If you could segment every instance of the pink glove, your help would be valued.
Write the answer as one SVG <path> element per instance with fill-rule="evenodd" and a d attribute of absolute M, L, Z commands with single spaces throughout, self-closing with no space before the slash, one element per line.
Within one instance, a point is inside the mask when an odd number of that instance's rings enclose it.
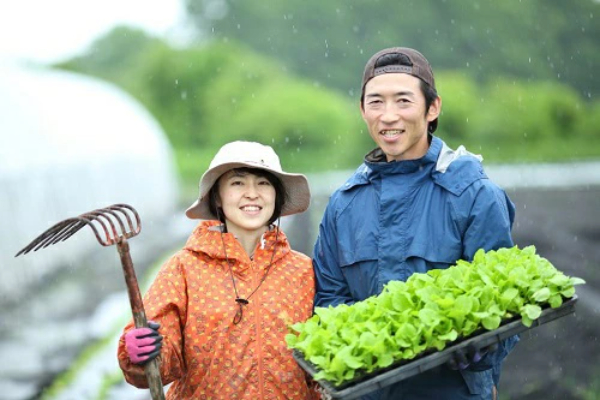
<path fill-rule="evenodd" d="M 158 332 L 160 324 L 150 321 L 149 320 L 147 328 L 136 328 L 131 330 L 125 334 L 125 344 L 128 355 L 132 363 L 137 364 L 143 364 L 155 358 L 160 353 L 163 337 Z"/>

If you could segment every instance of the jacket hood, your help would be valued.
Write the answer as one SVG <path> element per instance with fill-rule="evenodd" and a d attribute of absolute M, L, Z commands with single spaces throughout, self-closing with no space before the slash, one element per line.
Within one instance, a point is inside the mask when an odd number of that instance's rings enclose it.
<path fill-rule="evenodd" d="M 215 259 L 223 259 L 238 260 L 243 262 L 247 262 L 249 258 L 238 241 L 232 233 L 222 233 L 223 226 L 219 221 L 213 220 L 205 220 L 198 224 L 188 239 L 183 249 L 197 253 L 201 253 Z M 276 253 L 273 259 L 274 262 L 282 257 L 290 251 L 290 246 L 287 237 L 280 229 L 278 234 L 276 226 L 271 226 L 269 230 L 263 234 L 256 250 L 257 253 L 263 251 L 271 253 L 276 246 Z"/>

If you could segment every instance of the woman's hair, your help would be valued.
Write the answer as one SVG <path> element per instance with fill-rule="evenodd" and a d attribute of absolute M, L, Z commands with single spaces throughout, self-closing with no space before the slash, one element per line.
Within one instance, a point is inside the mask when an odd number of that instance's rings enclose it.
<path fill-rule="evenodd" d="M 244 176 L 248 174 L 252 174 L 267 179 L 275 190 L 275 205 L 273 214 L 267 223 L 270 225 L 278 219 L 281 215 L 281 211 L 287 199 L 287 193 L 284 186 L 279 178 L 272 173 L 262 169 L 243 167 L 231 170 L 238 176 Z M 223 223 L 225 223 L 225 216 L 222 209 L 218 205 L 218 189 L 220 180 L 224 173 L 212 186 L 208 194 L 209 198 L 208 206 L 211 213 L 216 216 Z"/>

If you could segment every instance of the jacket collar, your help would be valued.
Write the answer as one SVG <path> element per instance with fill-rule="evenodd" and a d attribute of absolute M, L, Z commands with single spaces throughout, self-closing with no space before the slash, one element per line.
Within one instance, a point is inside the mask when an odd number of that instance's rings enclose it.
<path fill-rule="evenodd" d="M 441 139 L 431 135 L 431 139 L 430 146 L 426 154 L 421 158 L 414 160 L 387 162 L 383 151 L 378 147 L 373 150 L 366 155 L 363 163 L 348 180 L 342 187 L 341 190 L 348 190 L 355 186 L 368 184 L 375 175 L 382 174 L 403 174 L 415 172 L 427 166 L 427 165 L 436 163 L 439 155 L 444 143 Z"/>
<path fill-rule="evenodd" d="M 231 260 L 237 260 L 241 262 L 248 262 L 250 258 L 246 254 L 241 245 L 232 233 L 222 233 L 221 222 L 214 220 L 200 222 L 187 241 L 184 250 L 192 251 L 198 253 L 203 253 L 211 258 L 223 260 L 226 260 L 224 245 L 226 249 L 227 257 Z M 257 257 L 258 253 L 263 251 L 269 253 L 268 260 L 277 240 L 276 253 L 272 261 L 275 262 L 290 251 L 290 246 L 286 236 L 281 230 L 277 233 L 277 228 L 273 225 L 262 237 L 257 250 L 254 256 Z"/>

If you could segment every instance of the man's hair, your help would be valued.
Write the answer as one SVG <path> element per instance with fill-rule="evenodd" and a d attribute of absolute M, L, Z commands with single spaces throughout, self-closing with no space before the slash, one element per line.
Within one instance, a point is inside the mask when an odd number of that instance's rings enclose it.
<path fill-rule="evenodd" d="M 378 58 L 373 68 L 379 68 L 392 65 L 396 65 L 413 66 L 413 64 L 407 55 L 400 53 L 392 53 L 388 54 L 385 54 Z M 425 113 L 427 113 L 431 105 L 438 96 L 437 91 L 427 83 L 421 79 L 419 79 L 420 88 L 425 100 Z M 364 109 L 364 88 L 361 97 L 361 104 Z M 430 122 L 428 125 L 428 132 L 433 132 L 431 124 Z"/>
<path fill-rule="evenodd" d="M 267 179 L 274 188 L 276 193 L 275 200 L 275 205 L 273 214 L 266 224 L 271 224 L 281 216 L 281 212 L 287 198 L 287 194 L 285 188 L 280 179 L 273 174 L 265 170 L 258 168 L 252 168 L 244 167 L 242 168 L 236 168 L 232 170 L 236 176 L 244 176 L 248 174 L 252 174 Z M 209 204 L 208 202 L 209 209 L 212 214 L 217 216 L 222 223 L 225 223 L 225 216 L 222 209 L 218 205 L 218 186 L 223 175 L 214 183 L 209 192 Z"/>

